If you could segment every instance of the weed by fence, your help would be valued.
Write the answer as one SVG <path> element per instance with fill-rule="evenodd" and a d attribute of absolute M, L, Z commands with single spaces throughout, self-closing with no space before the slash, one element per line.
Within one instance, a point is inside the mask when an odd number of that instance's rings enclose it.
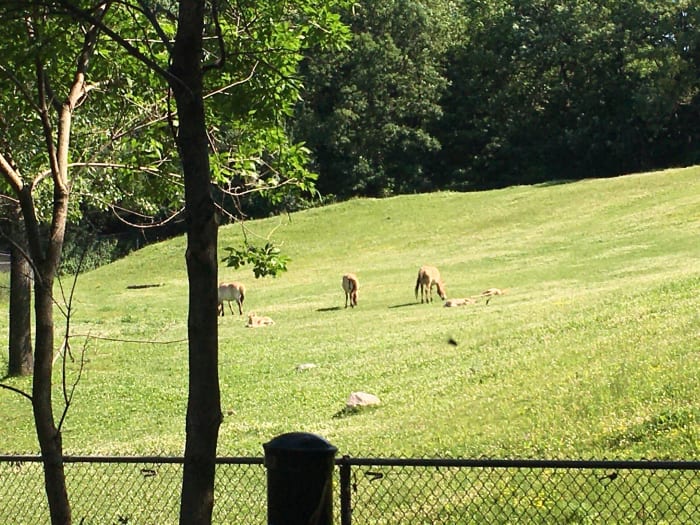
<path fill-rule="evenodd" d="M 559 524 L 634 524 L 651 523 L 677 524 L 700 523 L 700 462 L 480 460 L 352 458 L 346 456 L 336 459 L 335 498 L 335 523 L 342 525 L 423 524 L 504 524 L 508 523 Z M 88 525 L 165 525 L 178 523 L 183 458 L 141 457 L 66 457 L 66 475 L 75 524 Z M 266 521 L 266 473 L 262 458 L 219 458 L 216 475 L 216 497 L 213 522 L 219 524 L 263 525 Z M 37 456 L 0 456 L 0 523 L 23 525 L 42 525 L 48 522 L 41 461 Z"/>

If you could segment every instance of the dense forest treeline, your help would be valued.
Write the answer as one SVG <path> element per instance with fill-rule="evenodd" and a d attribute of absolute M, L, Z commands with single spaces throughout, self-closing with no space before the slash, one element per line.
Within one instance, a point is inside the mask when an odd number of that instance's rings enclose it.
<path fill-rule="evenodd" d="M 700 162 L 700 5 L 688 0 L 540 0 L 455 2 L 448 0 L 366 0 L 354 3 L 342 16 L 353 32 L 349 47 L 344 52 L 311 54 L 305 62 L 302 73 L 306 90 L 291 126 L 296 139 L 305 142 L 311 151 L 321 194 L 345 198 L 357 195 L 376 196 L 441 189 L 482 189 L 563 179 L 600 177 Z"/>
<path fill-rule="evenodd" d="M 271 215 L 327 202 L 358 196 L 383 196 L 448 189 L 463 191 L 619 174 L 700 163 L 700 5 L 692 0 L 474 0 L 341 0 L 325 7 L 339 10 L 347 30 L 330 45 L 317 44 L 313 33 L 290 34 L 289 28 L 305 17 L 291 8 L 286 21 L 260 15 L 261 4 L 251 3 L 250 25 L 259 31 L 231 33 L 227 87 L 222 89 L 217 76 L 207 77 L 210 159 L 215 201 L 225 212 L 221 222 Z M 128 60 L 105 39 L 91 64 L 90 76 L 99 88 L 99 104 L 82 104 L 76 113 L 71 158 L 75 164 L 64 271 L 90 267 L 141 245 L 184 231 L 181 169 L 164 102 L 166 87 Z M 27 57 L 18 37 L 6 40 L 3 64 L 6 112 L 0 116 L 0 146 L 13 145 L 13 160 L 28 173 L 40 174 L 48 167 L 40 135 L 24 125 L 36 118 L 10 89 Z M 70 67 L 75 57 L 67 49 L 82 39 L 59 26 L 43 37 Z M 40 222 L 50 216 L 51 188 L 36 182 L 36 198 L 41 207 Z M 244 4 L 226 4 L 236 21 Z M 103 244 L 106 255 L 84 244 Z M 135 133 L 123 131 L 136 121 Z M 20 20 L 18 36 L 27 30 Z M 321 35 L 325 27 L 310 24 Z M 126 31 L 134 24 L 127 16 Z"/>

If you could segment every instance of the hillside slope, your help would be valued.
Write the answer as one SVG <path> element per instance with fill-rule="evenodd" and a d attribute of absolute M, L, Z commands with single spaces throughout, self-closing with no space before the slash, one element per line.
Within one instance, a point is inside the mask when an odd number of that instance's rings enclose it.
<path fill-rule="evenodd" d="M 243 317 L 227 315 L 220 319 L 220 376 L 224 417 L 219 445 L 219 454 L 262 454 L 261 444 L 282 432 L 301 430 L 322 434 L 344 453 L 359 455 L 432 455 L 516 457 L 700 457 L 700 299 L 700 168 L 538 187 L 517 187 L 481 193 L 441 193 L 347 202 L 247 224 L 249 238 L 264 238 L 271 230 L 292 260 L 288 272 L 276 279 L 255 280 L 250 269 L 219 268 L 221 279 L 241 279 L 249 287 L 244 309 L 274 318 L 276 325 L 257 330 L 245 329 Z M 83 345 L 85 366 L 65 426 L 64 446 L 69 453 L 180 453 L 184 442 L 187 289 L 183 238 L 151 246 L 79 278 L 72 324 L 74 362 L 68 363 L 69 378 L 76 378 Z M 450 298 L 468 297 L 492 286 L 507 289 L 506 295 L 463 308 L 418 304 L 413 293 L 417 271 L 423 263 L 440 267 Z M 0 392 L 0 452 L 29 452 L 37 450 L 27 401 L 7 392 Z M 355 414 L 342 412 L 349 393 L 360 390 L 379 395 L 382 406 Z M 360 279 L 359 307 L 345 310 L 340 275 L 353 270 Z M 220 253 L 241 239 L 241 228 L 234 225 L 220 229 Z M 28 389 L 29 379 L 10 379 L 12 386 Z M 300 373 L 295 367 L 306 362 L 317 366 Z M 128 286 L 145 284 L 159 285 L 139 290 Z"/>

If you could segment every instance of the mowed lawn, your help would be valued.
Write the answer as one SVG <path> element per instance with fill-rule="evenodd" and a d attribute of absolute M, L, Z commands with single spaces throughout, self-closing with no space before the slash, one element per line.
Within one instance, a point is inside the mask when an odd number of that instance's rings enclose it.
<path fill-rule="evenodd" d="M 243 311 L 273 317 L 275 326 L 245 329 L 245 317 L 229 314 L 219 320 L 220 380 L 224 418 L 219 439 L 219 455 L 263 455 L 262 444 L 285 431 L 309 431 L 325 437 L 343 453 L 358 456 L 414 456 L 568 458 L 654 458 L 699 459 L 700 448 L 700 167 L 615 178 L 474 193 L 437 193 L 376 200 L 360 199 L 246 224 L 249 238 L 264 240 L 271 230 L 291 260 L 288 272 L 277 278 L 254 279 L 251 268 L 219 268 L 220 279 L 245 281 L 248 291 Z M 80 276 L 74 294 L 71 343 L 73 358 L 66 366 L 69 387 L 81 374 L 63 427 L 65 452 L 71 454 L 182 454 L 187 386 L 187 288 L 183 237 L 145 248 L 120 261 Z M 33 453 L 38 450 L 28 400 L 0 389 L 0 453 Z M 422 263 L 439 266 L 451 298 L 468 297 L 492 286 L 507 289 L 507 295 L 466 307 L 444 308 L 441 302 L 418 304 L 413 293 L 417 272 Z M 351 414 L 343 410 L 350 392 L 365 391 L 380 397 L 381 406 Z M 345 309 L 340 276 L 354 271 L 360 280 L 359 307 Z M 240 224 L 220 228 L 220 258 L 243 237 Z M 60 359 L 56 368 L 56 416 L 63 410 Z M 7 296 L 3 293 L 0 334 L 7 341 Z M 30 378 L 4 379 L 4 383 L 30 391 Z M 58 345 L 66 324 L 57 308 Z M 314 368 L 298 372 L 299 364 L 315 364 Z M 0 367 L 6 371 L 7 355 L 3 352 Z"/>

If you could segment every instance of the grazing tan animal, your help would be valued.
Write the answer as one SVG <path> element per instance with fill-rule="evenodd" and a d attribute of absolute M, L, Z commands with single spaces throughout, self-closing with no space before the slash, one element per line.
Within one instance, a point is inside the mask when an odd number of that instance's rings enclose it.
<path fill-rule="evenodd" d="M 489 288 L 481 293 L 478 297 L 487 297 L 486 302 L 485 304 L 488 305 L 490 300 L 495 296 L 497 296 L 504 295 L 507 291 L 502 289 L 496 288 Z"/>
<path fill-rule="evenodd" d="M 227 301 L 232 315 L 234 314 L 233 310 L 231 306 L 231 301 L 235 301 L 237 303 L 239 311 L 239 315 L 242 315 L 242 307 L 245 297 L 245 287 L 242 283 L 236 282 L 221 282 L 218 287 L 218 312 L 220 316 L 224 316 L 224 301 Z"/>
<path fill-rule="evenodd" d="M 440 276 L 439 270 L 432 266 L 422 266 L 419 271 L 416 283 L 415 290 L 416 300 L 418 297 L 419 290 L 420 288 L 421 299 L 421 303 L 426 302 L 432 302 L 432 289 L 434 285 L 437 289 L 437 292 L 441 299 L 445 301 L 446 295 L 445 286 Z"/>
<path fill-rule="evenodd" d="M 359 282 L 355 274 L 349 273 L 342 276 L 342 287 L 345 293 L 345 308 L 349 307 L 348 306 L 348 300 L 351 307 L 357 306 L 357 302 L 359 286 Z"/>
<path fill-rule="evenodd" d="M 468 298 L 458 298 L 446 300 L 443 307 L 454 307 L 470 305 L 476 303 L 476 299 L 470 297 Z"/>
<path fill-rule="evenodd" d="M 247 323 L 245 327 L 254 328 L 271 325 L 275 324 L 274 320 L 269 317 L 265 316 L 259 316 L 251 312 L 248 317 Z"/>

